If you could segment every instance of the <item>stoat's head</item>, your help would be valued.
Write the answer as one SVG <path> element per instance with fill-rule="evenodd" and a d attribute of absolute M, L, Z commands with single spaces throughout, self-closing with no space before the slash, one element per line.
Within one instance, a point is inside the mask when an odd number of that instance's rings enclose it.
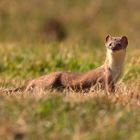
<path fill-rule="evenodd" d="M 105 47 L 106 45 L 107 52 L 106 61 L 105 61 L 107 65 L 111 70 L 116 72 L 116 70 L 118 74 L 121 70 L 122 71 L 124 61 L 126 52 L 127 44 L 128 46 L 128 41 L 127 37 L 124 36 L 120 37 L 111 37 L 109 34 L 106 38 Z"/>
<path fill-rule="evenodd" d="M 115 53 L 119 51 L 120 52 L 121 51 L 125 51 L 127 47 L 128 43 L 128 40 L 126 36 L 118 37 L 111 37 L 109 34 L 106 38 L 105 47 L 106 45 L 107 50 L 108 50 L 113 53 Z"/>

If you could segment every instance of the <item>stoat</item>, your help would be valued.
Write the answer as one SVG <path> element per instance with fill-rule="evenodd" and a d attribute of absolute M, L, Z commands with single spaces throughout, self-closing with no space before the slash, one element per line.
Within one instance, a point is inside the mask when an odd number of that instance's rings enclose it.
<path fill-rule="evenodd" d="M 37 89 L 45 90 L 46 89 L 59 89 L 57 90 L 69 89 L 76 90 L 74 91 L 88 90 L 92 87 L 98 84 L 99 84 L 101 88 L 106 90 L 108 92 L 106 93 L 114 92 L 115 90 L 115 84 L 120 76 L 122 72 L 124 64 L 125 55 L 126 53 L 126 49 L 128 44 L 128 40 L 126 36 L 118 37 L 112 37 L 109 35 L 108 35 L 105 40 L 106 52 L 106 59 L 103 65 L 97 68 L 90 71 L 84 73 L 80 73 L 62 72 L 55 72 L 44 76 L 38 77 L 40 78 L 35 79 L 30 82 L 29 83 L 25 89 L 25 91 L 33 91 Z"/>

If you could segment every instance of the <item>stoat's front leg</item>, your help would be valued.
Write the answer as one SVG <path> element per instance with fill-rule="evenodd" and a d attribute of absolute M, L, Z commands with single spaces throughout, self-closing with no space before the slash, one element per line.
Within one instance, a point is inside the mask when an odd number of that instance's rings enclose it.
<path fill-rule="evenodd" d="M 108 71 L 105 79 L 105 86 L 107 94 L 114 94 L 115 90 L 115 84 L 111 75 Z"/>

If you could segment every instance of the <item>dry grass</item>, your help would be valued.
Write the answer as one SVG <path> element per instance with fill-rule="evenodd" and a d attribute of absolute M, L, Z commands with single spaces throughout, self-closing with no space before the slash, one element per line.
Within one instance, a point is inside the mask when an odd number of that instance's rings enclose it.
<path fill-rule="evenodd" d="M 54 91 L 55 92 L 27 93 L 23 92 L 4 94 L 4 93 L 0 95 L 0 110 L 1 108 L 0 117 L 0 137 L 7 140 L 18 139 L 54 139 L 70 139 L 74 140 L 97 139 L 106 139 L 113 140 L 123 139 L 138 140 L 140 137 L 139 133 L 140 127 L 139 125 L 140 121 L 139 117 L 140 97 L 139 93 L 140 89 L 140 83 L 138 80 L 133 84 L 118 83 L 115 95 L 107 95 L 102 91 L 97 91 L 86 93 L 82 93 L 66 92 L 62 93 Z"/>
<path fill-rule="evenodd" d="M 117 89 L 115 95 L 108 96 L 101 90 L 85 94 L 83 93 L 64 92 L 64 93 L 55 92 L 25 93 L 20 92 L 9 94 L 1 93 L 0 98 L 0 138 L 8 140 L 19 139 L 39 139 L 43 140 L 48 139 L 81 139 L 101 139 L 114 140 L 123 139 L 138 140 L 140 137 L 139 133 L 140 127 L 140 121 L 139 117 L 140 113 L 139 106 L 140 108 L 140 97 L 139 93 L 140 89 L 139 70 L 139 49 L 133 51 L 129 45 L 126 62 L 124 75 L 117 85 Z M 80 72 L 87 71 L 100 65 L 105 57 L 101 47 L 95 49 L 88 45 L 78 44 L 73 45 L 69 43 L 53 44 L 22 44 L 18 43 L 12 44 L 1 44 L 0 51 L 1 58 L 0 63 L 0 71 L 1 73 L 0 84 L 3 89 L 11 88 L 23 85 L 25 81 L 49 72 L 59 70 L 67 70 Z"/>
<path fill-rule="evenodd" d="M 140 128 L 140 121 L 139 117 L 140 113 L 139 106 L 140 108 L 140 97 L 139 93 L 140 89 L 139 70 L 139 49 L 133 51 L 129 45 L 124 74 L 121 80 L 117 85 L 117 90 L 115 94 L 108 96 L 102 91 L 97 91 L 85 94 L 81 93 L 66 92 L 64 93 L 55 92 L 51 93 L 46 92 L 34 93 L 21 93 L 23 92 L 8 94 L 1 93 L 0 98 L 0 138 L 9 140 L 16 139 L 43 139 L 41 140 L 50 139 L 84 139 L 106 139 L 110 140 L 112 139 L 116 140 L 120 139 L 137 140 L 140 138 L 139 132 Z M 105 57 L 101 47 L 98 50 L 87 45 L 65 43 L 57 44 L 23 44 L 17 43 L 11 44 L 7 43 L 5 44 L 1 44 L 0 51 L 1 58 L 0 63 L 0 69 L 1 75 L 0 82 L 1 88 L 11 88 L 23 85 L 26 80 L 45 74 L 52 71 L 61 70 L 67 70 L 80 72 L 87 71 L 100 65 Z"/>

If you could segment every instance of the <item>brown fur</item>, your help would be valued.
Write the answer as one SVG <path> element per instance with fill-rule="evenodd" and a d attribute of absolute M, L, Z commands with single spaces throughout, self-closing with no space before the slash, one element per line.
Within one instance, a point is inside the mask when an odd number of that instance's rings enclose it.
<path fill-rule="evenodd" d="M 77 74 L 78 73 L 62 72 L 58 72 L 52 73 L 48 75 L 44 76 L 42 76 L 30 82 L 29 83 L 26 88 L 25 91 L 43 90 L 50 89 L 56 89 L 60 90 L 67 89 L 71 89 L 76 91 L 80 91 L 82 90 L 86 91 L 90 89 L 91 87 L 99 84 L 101 88 L 106 90 L 108 92 L 114 92 L 115 90 L 115 84 L 118 79 L 120 75 L 123 63 L 124 58 L 125 56 L 125 52 L 128 42 L 126 37 L 115 37 L 107 36 L 106 38 L 106 42 L 105 44 L 107 49 L 107 53 L 109 53 L 109 57 L 108 54 L 105 63 L 100 67 L 85 73 Z"/>
<path fill-rule="evenodd" d="M 105 81 L 104 76 L 105 78 L 105 71 L 104 67 L 101 67 L 99 68 L 86 73 L 81 74 L 66 72 L 57 72 L 44 76 L 41 77 L 34 80 L 30 82 L 26 89 L 27 91 L 30 90 L 38 89 L 42 89 L 44 90 L 49 88 L 54 89 L 62 90 L 63 89 L 71 89 L 77 91 L 86 90 L 90 88 L 92 86 L 98 83 L 102 83 L 102 87 L 103 85 L 104 87 L 104 83 L 103 82 Z"/>

